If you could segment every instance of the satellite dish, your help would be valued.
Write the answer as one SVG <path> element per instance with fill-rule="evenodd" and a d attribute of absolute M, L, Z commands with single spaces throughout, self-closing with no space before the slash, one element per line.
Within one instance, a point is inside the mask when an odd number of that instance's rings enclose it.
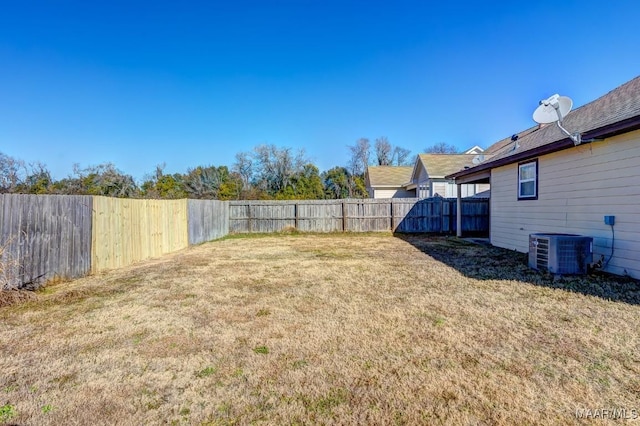
<path fill-rule="evenodd" d="M 568 97 L 555 94 L 549 98 L 540 102 L 533 114 L 533 118 L 537 123 L 544 124 L 556 122 L 562 123 L 563 119 L 572 110 L 573 101 Z"/>
<path fill-rule="evenodd" d="M 571 110 L 573 104 L 572 100 L 568 97 L 555 94 L 547 99 L 539 102 L 539 105 L 533 113 L 533 120 L 540 124 L 544 124 L 556 122 L 561 131 L 570 137 L 573 141 L 575 145 L 580 145 L 582 142 L 581 134 L 578 132 L 572 134 L 562 126 L 564 118 Z"/>
<path fill-rule="evenodd" d="M 484 161 L 484 154 L 479 154 L 473 157 L 472 162 L 474 165 L 477 165 Z"/>

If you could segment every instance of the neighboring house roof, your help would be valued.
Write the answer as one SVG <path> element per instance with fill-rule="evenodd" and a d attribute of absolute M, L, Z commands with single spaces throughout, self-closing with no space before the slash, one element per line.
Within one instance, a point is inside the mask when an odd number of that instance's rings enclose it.
<path fill-rule="evenodd" d="M 581 132 L 583 140 L 609 137 L 635 130 L 640 129 L 640 76 L 639 76 L 595 100 L 569 113 L 563 120 L 563 127 L 572 132 Z M 511 137 L 501 140 L 485 151 L 495 155 L 490 159 L 479 165 L 448 175 L 447 178 L 455 178 L 470 175 L 504 165 L 573 147 L 573 141 L 562 132 L 554 123 L 542 126 L 536 126 L 520 133 L 516 141 L 512 141 Z"/>
<path fill-rule="evenodd" d="M 430 179 L 440 179 L 452 173 L 456 172 L 465 168 L 474 166 L 473 162 L 476 157 L 480 158 L 484 155 L 485 161 L 488 156 L 483 154 L 419 154 L 411 176 L 412 181 L 417 180 L 418 166 L 421 165 L 426 170 Z"/>
<path fill-rule="evenodd" d="M 471 148 L 465 151 L 464 154 L 479 154 L 484 152 L 484 149 L 477 145 L 476 145 Z"/>
<path fill-rule="evenodd" d="M 490 198 L 491 190 L 489 189 L 475 194 L 470 197 L 466 197 L 469 198 L 477 198 L 486 199 Z"/>
<path fill-rule="evenodd" d="M 413 167 L 409 166 L 370 166 L 367 168 L 366 179 L 366 187 L 402 187 L 411 177 Z"/>

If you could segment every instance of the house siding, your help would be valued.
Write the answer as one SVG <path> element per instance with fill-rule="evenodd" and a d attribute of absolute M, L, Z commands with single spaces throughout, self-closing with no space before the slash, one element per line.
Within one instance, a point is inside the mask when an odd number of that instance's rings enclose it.
<path fill-rule="evenodd" d="M 432 182 L 434 189 L 434 195 L 438 194 L 439 195 L 445 198 L 457 198 L 457 185 L 449 181 L 434 181 Z M 490 184 L 462 184 L 461 187 L 461 196 L 462 198 L 473 196 L 479 193 L 490 189 Z"/>
<path fill-rule="evenodd" d="M 433 186 L 433 195 L 438 195 L 442 197 L 446 197 L 448 196 L 448 192 L 451 192 L 450 189 L 447 192 L 447 187 L 452 185 L 446 182 L 436 181 L 432 181 L 431 183 Z"/>
<path fill-rule="evenodd" d="M 491 243 L 497 246 L 527 252 L 529 234 L 539 232 L 572 233 L 594 237 L 594 262 L 603 255 L 607 260 L 611 253 L 612 236 L 611 227 L 604 224 L 604 215 L 615 215 L 615 252 L 606 270 L 613 273 L 640 278 L 640 184 L 640 131 L 635 131 L 599 142 L 590 143 L 558 152 L 538 157 L 538 200 L 518 200 L 518 165 L 513 164 L 493 169 L 491 173 Z"/>
<path fill-rule="evenodd" d="M 418 160 L 418 166 L 419 168 L 416 180 L 413 182 L 417 185 L 414 197 L 419 198 L 426 198 L 430 197 L 429 189 L 422 189 L 423 187 L 427 187 L 429 182 L 429 177 L 427 172 Z"/>

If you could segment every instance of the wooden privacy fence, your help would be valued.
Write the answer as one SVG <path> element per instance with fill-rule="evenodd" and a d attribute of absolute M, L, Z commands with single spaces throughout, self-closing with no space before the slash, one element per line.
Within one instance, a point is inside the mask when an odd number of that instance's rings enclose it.
<path fill-rule="evenodd" d="M 308 232 L 365 232 L 388 231 L 407 233 L 435 232 L 440 233 L 456 233 L 456 200 L 436 197 L 422 200 L 411 198 L 400 199 L 330 200 L 310 201 L 306 200 L 284 201 L 229 201 L 229 230 L 233 233 L 262 233 L 277 232 L 289 227 Z M 489 225 L 489 199 L 469 199 L 462 199 L 462 231 L 468 233 L 488 233 Z"/>
<path fill-rule="evenodd" d="M 187 200 L 157 200 L 123 199 L 95 196 L 93 200 L 93 208 L 92 271 L 97 272 L 102 270 L 118 268 L 146 259 L 179 250 L 188 247 Z"/>
<path fill-rule="evenodd" d="M 213 240 L 227 235 L 229 230 L 228 217 L 229 208 L 227 202 L 214 200 L 154 200 L 122 199 L 102 197 L 94 197 L 93 202 L 94 210 L 93 221 L 92 272 L 125 266 L 146 259 L 159 256 L 185 248 L 191 245 Z"/>
<path fill-rule="evenodd" d="M 125 266 L 142 260 L 171 252 L 208 240 L 222 237 L 228 233 L 228 202 L 208 200 L 155 200 L 119 199 L 95 196 L 35 195 L 1 194 L 0 199 L 0 289 L 22 287 L 31 282 L 35 284 L 58 278 L 78 278 L 89 273 Z"/>
<path fill-rule="evenodd" d="M 412 199 L 404 199 L 393 206 L 396 223 L 399 223 L 395 231 L 405 233 L 434 232 L 455 234 L 457 230 L 457 200 L 436 197 L 412 202 L 404 202 Z M 484 234 L 488 235 L 489 229 L 489 199 L 476 198 L 461 199 L 462 213 L 462 233 L 480 235 Z"/>
<path fill-rule="evenodd" d="M 421 232 L 454 233 L 456 224 L 456 200 L 439 198 L 423 199 L 284 201 L 147 200 L 110 198 L 96 196 L 30 195 L 0 194 L 0 288 L 22 287 L 29 283 L 43 282 L 58 278 L 74 278 L 105 270 L 124 266 L 224 236 L 230 232 L 241 233 L 276 232 L 289 227 L 308 232 L 370 232 L 391 230 L 404 233 Z M 487 233 L 489 224 L 489 200 L 465 198 L 462 202 L 463 232 Z"/>
<path fill-rule="evenodd" d="M 48 196 L 13 194 L 0 194 L 0 288 L 11 288 L 59 278 L 78 277 L 88 274 L 91 268 L 92 212 L 92 196 Z"/>
<path fill-rule="evenodd" d="M 188 241 L 189 245 L 199 244 L 207 241 L 211 241 L 222 237 L 228 234 L 229 230 L 229 211 L 228 202 L 212 200 L 195 200 L 189 199 L 187 202 L 188 224 Z"/>

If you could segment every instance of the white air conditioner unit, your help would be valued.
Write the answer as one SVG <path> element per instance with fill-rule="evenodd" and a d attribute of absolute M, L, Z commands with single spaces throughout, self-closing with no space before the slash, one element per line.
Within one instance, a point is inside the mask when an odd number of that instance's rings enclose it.
<path fill-rule="evenodd" d="M 538 233 L 529 235 L 529 254 L 528 261 L 529 267 L 538 270 L 547 271 L 554 274 L 571 275 L 586 274 L 588 266 L 593 262 L 593 241 L 592 237 L 569 234 Z"/>

